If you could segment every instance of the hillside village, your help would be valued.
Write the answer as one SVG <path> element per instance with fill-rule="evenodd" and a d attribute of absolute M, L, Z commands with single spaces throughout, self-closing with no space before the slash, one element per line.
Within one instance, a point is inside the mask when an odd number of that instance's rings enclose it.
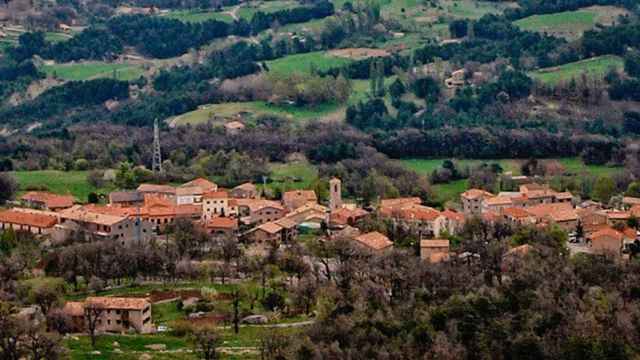
<path fill-rule="evenodd" d="M 433 360 L 529 359 L 632 360 L 640 358 L 640 6 L 639 0 L 132 0 L 121 1 L 7 0 L 0 3 L 0 360 L 428 359 Z"/>
<path fill-rule="evenodd" d="M 329 200 L 321 205 L 314 190 L 293 190 L 282 193 L 282 200 L 268 200 L 255 184 L 245 183 L 227 190 L 204 178 L 198 178 L 177 186 L 149 184 L 141 184 L 135 191 L 116 191 L 109 193 L 107 204 L 77 204 L 74 197 L 39 191 L 30 191 L 21 196 L 12 207 L 0 212 L 0 227 L 3 231 L 30 232 L 43 247 L 53 248 L 78 242 L 114 242 L 126 247 L 173 241 L 172 237 L 178 236 L 171 228 L 182 222 L 190 223 L 212 241 L 209 246 L 224 246 L 223 241 L 231 241 L 244 248 L 246 252 L 262 258 L 299 243 L 301 234 L 310 234 L 323 242 L 347 241 L 360 250 L 377 254 L 391 251 L 395 244 L 384 233 L 367 230 L 372 220 L 392 223 L 394 228 L 403 228 L 416 235 L 416 256 L 428 263 L 448 262 L 479 255 L 461 251 L 457 240 L 467 222 L 480 220 L 490 224 L 502 223 L 515 229 L 524 227 L 557 228 L 565 234 L 572 256 L 579 253 L 598 254 L 628 260 L 640 252 L 637 227 L 640 214 L 640 198 L 624 197 L 621 208 L 612 208 L 591 200 L 581 202 L 569 192 L 555 192 L 547 184 L 533 183 L 521 175 L 519 191 L 494 194 L 480 189 L 469 189 L 460 195 L 460 208 L 441 211 L 422 204 L 422 200 L 416 197 L 381 199 L 375 208 L 363 208 L 342 199 L 341 179 L 333 178 L 329 181 Z M 151 307 L 153 298 L 89 296 L 81 301 L 68 301 L 62 305 L 61 312 L 71 332 L 117 333 L 131 331 L 142 334 L 155 333 L 165 328 L 154 325 Z M 504 254 L 505 259 L 530 251 L 531 245 L 525 244 L 513 247 Z M 315 262 L 321 260 L 311 257 L 305 261 Z"/>

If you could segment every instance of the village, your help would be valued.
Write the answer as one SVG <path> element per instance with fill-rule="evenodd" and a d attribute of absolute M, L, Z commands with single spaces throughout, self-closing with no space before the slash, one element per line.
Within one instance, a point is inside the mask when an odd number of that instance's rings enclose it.
<path fill-rule="evenodd" d="M 13 207 L 0 212 L 0 227 L 3 231 L 28 232 L 37 237 L 43 246 L 52 248 L 72 242 L 96 242 L 113 241 L 122 246 L 152 242 L 169 241 L 171 234 L 166 229 L 179 222 L 190 222 L 212 239 L 227 239 L 245 248 L 247 252 L 259 257 L 269 256 L 269 252 L 288 247 L 298 242 L 301 234 L 329 242 L 345 239 L 362 251 L 380 255 L 391 250 L 395 243 L 386 235 L 377 231 L 361 231 L 362 225 L 372 220 L 388 222 L 417 236 L 416 253 L 426 264 L 453 261 L 469 254 L 458 253 L 451 241 L 461 232 L 467 221 L 507 224 L 514 228 L 531 226 L 539 228 L 556 227 L 566 233 L 571 254 L 586 253 L 614 257 L 623 261 L 635 253 L 638 245 L 637 218 L 640 214 L 640 198 L 625 197 L 619 208 L 611 208 L 591 200 L 581 202 L 569 192 L 556 192 L 547 185 L 525 177 L 518 177 L 519 191 L 494 194 L 480 189 L 470 189 L 461 194 L 459 206 L 441 211 L 425 205 L 418 197 L 382 199 L 374 206 L 362 207 L 343 198 L 340 178 L 330 178 L 328 202 L 322 204 L 314 190 L 293 190 L 284 192 L 279 200 L 266 198 L 260 188 L 252 183 L 244 183 L 227 190 L 204 178 L 198 178 L 178 186 L 151 184 L 142 184 L 134 191 L 112 191 L 105 204 L 78 204 L 72 196 L 30 190 L 13 203 Z M 90 296 L 77 301 L 67 301 L 62 309 L 73 332 L 121 333 L 131 331 L 143 334 L 166 330 L 166 326 L 154 326 L 150 298 L 115 296 Z M 504 254 L 505 258 L 526 254 L 532 246 L 525 244 L 513 247 Z"/>

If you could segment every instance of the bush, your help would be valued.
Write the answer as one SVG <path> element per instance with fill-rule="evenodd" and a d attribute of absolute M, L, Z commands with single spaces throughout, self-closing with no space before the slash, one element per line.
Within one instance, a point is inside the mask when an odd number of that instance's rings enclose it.
<path fill-rule="evenodd" d="M 273 311 L 280 308 L 284 307 L 285 303 L 284 299 L 280 294 L 273 292 L 267 295 L 261 302 L 261 303 L 264 307 L 270 311 Z"/>

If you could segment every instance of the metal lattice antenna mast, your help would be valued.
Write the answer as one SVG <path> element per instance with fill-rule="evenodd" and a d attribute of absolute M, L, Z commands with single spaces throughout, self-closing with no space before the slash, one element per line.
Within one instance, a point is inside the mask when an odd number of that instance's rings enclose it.
<path fill-rule="evenodd" d="M 153 160 L 152 169 L 155 174 L 162 173 L 162 162 L 160 144 L 160 139 L 158 123 L 157 118 L 154 121 L 154 129 L 153 152 Z"/>

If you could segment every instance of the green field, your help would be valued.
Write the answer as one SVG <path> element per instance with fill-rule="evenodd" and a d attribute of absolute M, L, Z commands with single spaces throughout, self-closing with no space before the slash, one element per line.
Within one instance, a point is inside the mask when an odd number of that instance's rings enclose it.
<path fill-rule="evenodd" d="M 275 12 L 281 10 L 287 9 L 291 9 L 299 6 L 299 3 L 297 1 L 289 0 L 272 0 L 274 1 L 254 2 L 246 2 L 239 8 L 238 13 L 238 17 L 242 18 L 248 21 L 250 21 L 255 13 L 259 11 L 267 13 Z M 255 6 L 256 2 L 260 6 Z"/>
<path fill-rule="evenodd" d="M 86 202 L 88 194 L 92 192 L 96 192 L 105 193 L 113 189 L 107 188 L 101 189 L 97 189 L 89 184 L 87 180 L 88 171 L 72 171 L 66 172 L 54 170 L 41 170 L 39 171 L 19 171 L 11 173 L 15 178 L 19 185 L 20 191 L 25 191 L 30 187 L 38 187 L 42 186 L 46 187 L 49 191 L 60 194 L 70 194 L 76 197 L 81 202 Z"/>
<path fill-rule="evenodd" d="M 318 171 L 316 167 L 309 163 L 300 161 L 301 162 L 283 163 L 275 163 L 270 165 L 271 177 L 272 181 L 271 186 L 279 186 L 285 190 L 300 189 L 309 189 L 313 183 L 318 177 Z"/>
<path fill-rule="evenodd" d="M 120 80 L 134 80 L 140 77 L 144 71 L 140 66 L 128 64 L 95 62 L 90 63 L 68 64 L 44 65 L 41 69 L 49 76 L 54 76 L 66 80 L 84 80 L 96 78 L 100 78 L 113 77 L 115 71 L 115 77 Z"/>
<path fill-rule="evenodd" d="M 538 15 L 534 15 L 515 21 L 514 24 L 524 30 L 543 32 L 576 31 L 584 31 L 594 26 L 597 18 L 597 14 L 593 12 L 584 10 L 576 10 L 550 14 Z"/>
<path fill-rule="evenodd" d="M 223 12 L 219 12 L 208 10 L 176 10 L 162 16 L 167 18 L 176 19 L 185 22 L 202 22 L 210 20 L 215 20 L 227 22 L 233 22 L 233 17 L 229 13 Z"/>
<path fill-rule="evenodd" d="M 73 34 L 70 34 L 58 32 L 46 32 L 45 35 L 45 40 L 51 42 L 58 42 L 65 41 L 71 38 Z"/>
<path fill-rule="evenodd" d="M 295 72 L 309 73 L 314 68 L 321 71 L 327 70 L 334 67 L 350 64 L 351 60 L 350 59 L 328 55 L 327 53 L 319 51 L 301 54 L 290 55 L 276 60 L 268 61 L 267 64 L 270 72 L 277 74 L 289 74 Z"/>
<path fill-rule="evenodd" d="M 575 39 L 581 36 L 583 32 L 594 28 L 596 24 L 609 25 L 615 21 L 619 15 L 624 15 L 629 12 L 621 8 L 613 6 L 592 6 L 578 10 L 540 15 L 534 15 L 515 21 L 514 24 L 524 30 L 547 33 L 558 36 Z"/>
<path fill-rule="evenodd" d="M 603 78 L 606 73 L 612 68 L 618 70 L 624 68 L 624 61 L 620 57 L 612 55 L 606 55 L 567 64 L 556 67 L 541 69 L 528 73 L 531 77 L 546 84 L 553 85 L 557 84 L 562 81 L 570 81 L 572 78 L 578 80 L 584 72 L 591 78 Z"/>
<path fill-rule="evenodd" d="M 273 105 L 263 101 L 254 101 L 252 102 L 237 102 L 207 105 L 201 108 L 175 117 L 169 120 L 170 124 L 179 125 L 194 124 L 205 123 L 214 117 L 228 118 L 241 112 L 248 112 L 255 116 L 270 114 L 282 116 L 294 120 L 306 120 L 321 117 L 336 111 L 340 107 L 336 104 L 324 104 L 314 107 L 299 107 L 292 105 Z"/>

